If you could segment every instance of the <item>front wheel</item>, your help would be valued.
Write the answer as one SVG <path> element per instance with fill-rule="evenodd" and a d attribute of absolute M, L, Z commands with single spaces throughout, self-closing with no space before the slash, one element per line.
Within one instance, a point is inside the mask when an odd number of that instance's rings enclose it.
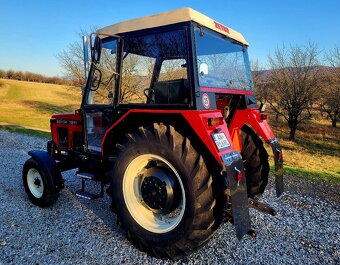
<path fill-rule="evenodd" d="M 118 218 L 127 232 L 128 239 L 140 249 L 156 257 L 176 258 L 183 257 L 203 245 L 211 237 L 218 226 L 217 215 L 219 214 L 213 192 L 212 177 L 208 171 L 203 159 L 195 150 L 188 139 L 177 132 L 173 127 L 155 124 L 147 128 L 141 127 L 137 132 L 127 135 L 127 140 L 123 143 L 118 145 L 117 161 L 112 172 L 113 202 L 115 206 Z"/>
<path fill-rule="evenodd" d="M 42 169 L 39 164 L 34 158 L 29 158 L 25 163 L 23 169 L 23 182 L 25 190 L 29 198 L 32 202 L 34 204 L 41 207 L 47 207 L 53 205 L 57 200 L 59 195 L 59 191 L 55 189 L 53 185 L 53 181 L 51 180 L 52 176 L 48 176 Z"/>

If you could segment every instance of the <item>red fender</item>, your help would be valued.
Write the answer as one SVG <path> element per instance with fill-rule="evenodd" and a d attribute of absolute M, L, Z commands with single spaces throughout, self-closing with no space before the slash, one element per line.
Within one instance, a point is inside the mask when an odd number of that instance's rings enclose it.
<path fill-rule="evenodd" d="M 242 149 L 240 138 L 240 131 L 242 127 L 246 124 L 250 125 L 254 130 L 255 132 L 259 134 L 262 139 L 268 143 L 275 138 L 274 134 L 271 129 L 267 121 L 268 114 L 262 113 L 257 109 L 246 109 L 242 110 L 237 110 L 234 117 L 229 126 L 229 130 L 235 147 L 240 152 Z"/>
<path fill-rule="evenodd" d="M 184 118 L 190 125 L 211 153 L 218 163 L 222 163 L 222 155 L 235 151 L 227 126 L 220 111 L 218 110 L 197 111 L 195 110 L 180 111 L 176 110 L 150 110 L 134 109 L 127 112 L 107 130 L 103 138 L 101 143 L 102 147 L 102 157 L 105 158 L 104 150 L 103 146 L 110 131 L 126 118 L 132 113 L 136 113 L 155 114 L 159 113 L 166 114 L 181 114 Z M 225 150 L 219 151 L 211 135 L 215 132 L 213 131 L 224 132 L 227 139 L 230 144 L 229 148 Z M 209 126 L 208 121 L 209 118 L 215 118 L 220 120 L 219 124 L 214 126 Z"/>
<path fill-rule="evenodd" d="M 237 110 L 229 127 L 233 141 L 235 149 L 241 152 L 242 150 L 242 146 L 240 138 L 240 131 L 242 127 L 246 124 L 250 125 L 256 133 L 260 135 L 264 141 L 271 145 L 273 151 L 275 166 L 275 172 L 276 192 L 278 197 L 282 194 L 284 190 L 283 175 L 283 158 L 282 151 L 280 145 L 278 141 L 275 137 L 267 121 L 268 114 L 261 112 L 257 109 L 247 109 L 243 110 Z"/>

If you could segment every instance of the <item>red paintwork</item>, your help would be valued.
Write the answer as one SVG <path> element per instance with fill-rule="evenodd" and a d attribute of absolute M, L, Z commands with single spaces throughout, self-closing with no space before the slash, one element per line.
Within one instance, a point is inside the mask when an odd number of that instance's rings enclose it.
<path fill-rule="evenodd" d="M 65 113 L 67 114 L 56 114 L 51 117 L 51 121 L 50 123 L 51 129 L 52 139 L 59 147 L 59 142 L 57 129 L 60 128 L 67 128 L 68 130 L 68 147 L 69 149 L 73 149 L 73 133 L 76 132 L 83 132 L 83 127 L 82 116 L 79 114 Z"/>
<path fill-rule="evenodd" d="M 66 120 L 82 121 L 82 116 L 79 114 L 69 113 L 65 113 L 63 114 L 54 114 L 51 118 L 51 119 Z"/>
<path fill-rule="evenodd" d="M 224 97 L 220 99 L 216 99 L 216 108 L 223 112 L 225 107 L 228 106 L 229 102 L 230 99 L 228 97 Z"/>
<path fill-rule="evenodd" d="M 113 128 L 114 128 L 128 116 L 132 113 L 151 113 L 174 114 L 181 114 L 194 130 L 211 153 L 218 162 L 222 162 L 221 155 L 228 153 L 235 150 L 233 147 L 231 138 L 226 124 L 224 120 L 222 124 L 215 127 L 208 126 L 208 118 L 219 118 L 223 116 L 219 110 L 208 110 L 204 111 L 200 110 L 199 111 L 193 110 L 189 110 L 185 111 L 181 110 L 146 110 L 134 109 L 128 111 L 107 130 L 101 142 L 102 148 L 104 144 L 107 136 Z M 213 134 L 215 129 L 220 129 L 220 132 L 224 132 L 231 146 L 229 149 L 220 152 L 217 148 L 213 140 L 211 135 Z M 106 154 L 102 153 L 103 159 Z M 101 149 L 104 150 L 104 148 Z"/>
<path fill-rule="evenodd" d="M 246 124 L 250 125 L 254 130 L 257 133 L 263 138 L 263 140 L 267 142 L 275 137 L 271 129 L 268 124 L 267 120 L 261 119 L 268 116 L 264 116 L 258 109 L 245 109 L 243 110 L 237 110 L 234 117 L 229 126 L 229 130 L 231 133 L 231 137 L 233 140 L 235 147 L 238 151 L 241 151 L 240 136 L 240 129 Z"/>
<path fill-rule="evenodd" d="M 252 95 L 255 93 L 251 90 L 241 90 L 233 88 L 218 88 L 214 87 L 200 86 L 201 90 L 201 92 L 209 92 L 223 94 L 231 94 L 248 95 Z"/>

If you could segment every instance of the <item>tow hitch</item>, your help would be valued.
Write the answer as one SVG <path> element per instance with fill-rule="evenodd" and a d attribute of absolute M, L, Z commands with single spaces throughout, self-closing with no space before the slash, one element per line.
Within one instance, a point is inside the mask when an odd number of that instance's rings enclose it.
<path fill-rule="evenodd" d="M 258 200 L 250 198 L 248 198 L 248 204 L 249 208 L 254 208 L 256 210 L 266 214 L 270 214 L 270 215 L 274 216 L 276 215 L 276 211 L 272 208 L 266 204 L 258 201 Z"/>
<path fill-rule="evenodd" d="M 225 183 L 227 188 L 224 192 L 225 207 L 223 211 L 223 218 L 225 222 L 231 222 L 235 227 L 237 239 L 241 239 L 246 233 L 252 237 L 256 237 L 256 232 L 251 227 L 251 222 L 249 212 L 249 208 L 253 208 L 263 213 L 274 216 L 276 215 L 276 211 L 268 205 L 255 199 L 248 197 L 246 183 L 241 155 L 237 152 L 233 152 L 222 156 L 223 161 L 226 169 L 223 172 Z M 281 195 L 283 188 L 283 182 L 282 177 L 279 173 L 276 179 L 277 194 Z M 276 164 L 279 172 L 280 170 L 280 165 L 282 168 L 282 163 L 280 163 L 280 156 L 282 160 L 282 156 L 277 155 Z M 275 149 L 279 150 L 278 142 L 275 145 Z M 277 154 L 281 153 L 277 151 Z"/>

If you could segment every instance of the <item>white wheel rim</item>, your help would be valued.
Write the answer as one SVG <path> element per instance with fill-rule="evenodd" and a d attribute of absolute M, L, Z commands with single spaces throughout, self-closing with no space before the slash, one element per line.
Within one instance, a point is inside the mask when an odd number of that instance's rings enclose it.
<path fill-rule="evenodd" d="M 124 200 L 128 210 L 132 217 L 140 226 L 149 231 L 155 233 L 165 233 L 171 231 L 179 224 L 182 219 L 184 214 L 186 201 L 184 187 L 177 170 L 165 159 L 159 156 L 152 154 L 143 154 L 132 160 L 125 171 L 123 181 L 123 192 Z M 181 193 L 181 198 L 177 207 L 177 208 L 168 214 L 156 214 L 143 203 L 141 192 L 141 184 L 143 172 L 146 170 L 145 166 L 151 161 L 156 161 L 154 160 L 163 162 L 176 178 L 180 185 Z"/>
<path fill-rule="evenodd" d="M 37 198 L 41 198 L 43 194 L 44 188 L 44 186 L 42 178 L 39 172 L 35 168 L 31 168 L 28 170 L 27 177 L 27 181 L 28 187 L 32 195 Z"/>

